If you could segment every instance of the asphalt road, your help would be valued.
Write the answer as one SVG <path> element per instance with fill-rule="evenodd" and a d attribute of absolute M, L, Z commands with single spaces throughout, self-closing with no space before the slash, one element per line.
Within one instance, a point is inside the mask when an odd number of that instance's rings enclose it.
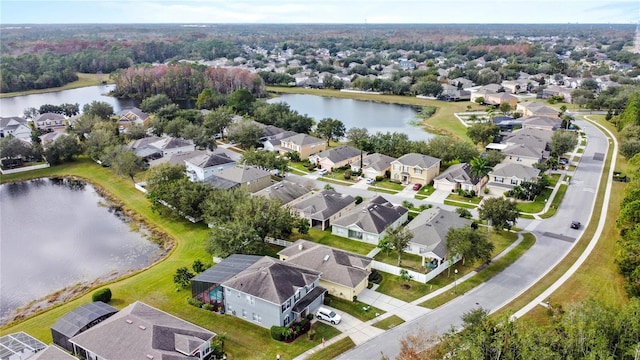
<path fill-rule="evenodd" d="M 400 352 L 400 339 L 409 334 L 415 334 L 422 329 L 426 335 L 440 335 L 452 328 L 459 328 L 462 324 L 461 315 L 480 306 L 490 312 L 496 311 L 524 292 L 555 266 L 567 253 L 582 234 L 586 224 L 591 220 L 591 216 L 608 146 L 608 140 L 600 130 L 586 121 L 579 120 L 575 123 L 585 131 L 588 141 L 578 167 L 562 202 L 555 216 L 544 220 L 522 221 L 517 224 L 536 235 L 537 241 L 523 256 L 505 270 L 488 281 L 465 294 L 426 314 L 375 337 L 355 348 L 341 355 L 336 359 L 369 359 L 384 355 L 392 359 Z M 573 219 L 579 221 L 584 225 L 579 231 L 568 227 Z"/>

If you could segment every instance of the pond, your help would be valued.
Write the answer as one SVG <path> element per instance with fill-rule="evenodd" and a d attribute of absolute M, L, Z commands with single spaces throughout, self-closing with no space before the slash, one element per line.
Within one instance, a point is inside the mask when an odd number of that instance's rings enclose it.
<path fill-rule="evenodd" d="M 106 200 L 101 197 L 92 186 L 82 181 L 67 179 L 40 179 L 16 183 L 0 185 L 0 245 L 2 250 L 0 254 L 0 323 L 6 320 L 13 310 L 32 301 L 43 297 L 62 288 L 103 278 L 111 278 L 150 265 L 164 253 L 159 246 L 147 240 L 141 232 L 134 231 L 122 214 L 106 205 Z"/>
<path fill-rule="evenodd" d="M 268 100 L 269 103 L 284 102 L 288 104 L 290 108 L 297 111 L 301 114 L 306 114 L 318 121 L 324 118 L 333 118 L 343 122 L 347 130 L 352 127 L 367 128 L 370 134 L 378 132 L 398 132 L 407 134 L 410 140 L 430 140 L 434 135 L 427 132 L 421 127 L 415 124 L 418 112 L 414 107 L 406 105 L 390 104 L 358 100 L 326 97 L 302 94 L 282 94 L 278 97 Z"/>
<path fill-rule="evenodd" d="M 99 85 L 60 91 L 28 95 L 0 99 L 0 116 L 4 117 L 17 116 L 23 116 L 24 110 L 31 107 L 38 108 L 42 105 L 46 104 L 59 105 L 65 103 L 78 103 L 81 109 L 86 104 L 96 101 L 106 102 L 113 106 L 115 114 L 124 108 L 136 106 L 137 101 L 130 99 L 120 99 L 105 95 L 114 89 L 115 85 Z"/>

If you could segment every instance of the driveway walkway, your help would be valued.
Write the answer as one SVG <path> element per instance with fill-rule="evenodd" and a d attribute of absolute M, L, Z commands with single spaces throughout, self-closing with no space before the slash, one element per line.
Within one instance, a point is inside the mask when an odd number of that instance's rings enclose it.
<path fill-rule="evenodd" d="M 427 199 L 427 200 L 435 203 L 444 204 L 444 200 L 451 194 L 451 192 L 444 190 L 436 189 Z"/>

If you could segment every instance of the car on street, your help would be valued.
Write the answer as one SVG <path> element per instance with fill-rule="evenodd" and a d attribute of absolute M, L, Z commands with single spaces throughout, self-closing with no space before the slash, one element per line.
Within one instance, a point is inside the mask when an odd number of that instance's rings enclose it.
<path fill-rule="evenodd" d="M 582 224 L 578 221 L 572 221 L 570 227 L 574 229 L 579 229 L 581 225 Z"/>
<path fill-rule="evenodd" d="M 324 175 L 328 173 L 328 170 L 326 169 L 321 169 L 317 172 L 321 175 Z"/>
<path fill-rule="evenodd" d="M 322 320 L 329 322 L 332 324 L 336 325 L 340 323 L 341 321 L 341 316 L 333 311 L 329 309 L 322 307 L 320 307 L 316 312 L 316 318 Z"/>
<path fill-rule="evenodd" d="M 419 189 L 423 186 L 421 184 L 417 183 L 415 184 L 414 185 L 412 189 L 415 191 L 421 190 Z"/>

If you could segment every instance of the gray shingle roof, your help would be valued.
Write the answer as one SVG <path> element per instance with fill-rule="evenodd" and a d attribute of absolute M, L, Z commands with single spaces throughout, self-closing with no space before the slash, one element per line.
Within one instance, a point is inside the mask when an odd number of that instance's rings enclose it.
<path fill-rule="evenodd" d="M 355 208 L 347 214 L 333 221 L 333 225 L 338 225 L 346 227 L 354 225 L 358 227 L 364 231 L 369 233 L 380 234 L 391 224 L 408 212 L 407 209 L 401 206 L 395 206 L 381 196 L 377 196 Z"/>
<path fill-rule="evenodd" d="M 50 345 L 42 351 L 40 351 L 33 356 L 28 358 L 30 360 L 78 360 L 77 358 L 71 355 L 64 350 L 54 345 Z"/>
<path fill-rule="evenodd" d="M 299 210 L 305 213 L 311 218 L 319 220 L 325 220 L 329 218 L 354 202 L 355 200 L 352 196 L 338 193 L 332 190 L 323 190 L 290 206 L 292 207 L 290 208 Z"/>
<path fill-rule="evenodd" d="M 471 165 L 467 163 L 461 163 L 452 165 L 435 178 L 433 180 L 440 180 L 445 179 L 451 183 L 455 183 L 470 184 L 475 185 L 481 180 L 477 177 L 473 177 L 470 175 Z"/>
<path fill-rule="evenodd" d="M 268 171 L 254 167 L 246 166 L 236 166 L 236 167 L 223 170 L 215 175 L 216 176 L 224 179 L 233 181 L 241 184 L 260 179 L 266 177 L 270 177 L 271 175 Z"/>
<path fill-rule="evenodd" d="M 534 178 L 538 176 L 541 171 L 532 167 L 520 164 L 510 163 L 501 163 L 496 165 L 493 170 L 490 174 L 490 176 L 496 176 L 508 178 L 515 177 L 521 179 L 530 179 Z"/>
<path fill-rule="evenodd" d="M 563 120 L 556 116 L 547 116 L 537 115 L 535 116 L 531 116 L 525 117 L 521 119 L 523 122 L 523 126 L 549 126 L 555 128 L 560 128 Z"/>
<path fill-rule="evenodd" d="M 377 153 L 372 154 L 368 155 L 363 158 L 363 168 L 372 168 L 377 171 L 381 171 L 389 168 L 392 161 L 396 160 L 395 158 L 383 154 Z"/>
<path fill-rule="evenodd" d="M 320 276 L 319 272 L 288 263 L 265 256 L 241 272 L 222 283 L 223 287 L 231 288 L 270 302 L 276 304 L 281 304 L 293 296 L 299 288 L 309 285 L 316 281 Z"/>
<path fill-rule="evenodd" d="M 202 154 L 195 157 L 190 158 L 185 161 L 197 167 L 201 168 L 205 168 L 227 164 L 234 163 L 236 162 L 231 159 L 225 154 L 214 154 L 208 153 L 210 154 Z"/>
<path fill-rule="evenodd" d="M 317 154 L 316 156 L 321 159 L 323 158 L 327 158 L 334 163 L 337 163 L 358 156 L 360 156 L 361 150 L 350 146 L 343 145 L 338 147 L 323 151 Z"/>
<path fill-rule="evenodd" d="M 156 359 L 191 359 L 180 352 L 184 345 L 184 338 L 180 338 L 176 345 L 176 334 L 184 335 L 191 341 L 197 338 L 203 343 L 212 339 L 216 334 L 212 332 L 140 302 L 135 302 L 99 324 L 72 338 L 71 342 L 91 351 L 101 358 L 110 359 L 145 359 L 151 356 Z M 192 348 L 194 344 L 192 341 L 188 346 Z"/>
<path fill-rule="evenodd" d="M 36 122 L 40 121 L 55 120 L 64 120 L 65 118 L 63 115 L 49 112 L 47 113 L 39 114 L 39 115 L 35 117 L 34 121 Z"/>
<path fill-rule="evenodd" d="M 279 141 L 286 142 L 290 142 L 296 145 L 302 146 L 306 145 L 322 143 L 324 142 L 324 140 L 311 136 L 307 134 L 297 134 L 295 135 L 284 138 L 283 138 Z"/>
<path fill-rule="evenodd" d="M 445 210 L 438 207 L 434 207 L 423 211 L 412 220 L 406 227 L 409 230 L 413 233 L 413 238 L 412 242 L 419 245 L 424 249 L 423 253 L 431 252 L 443 259 L 446 257 L 447 252 L 446 239 L 446 235 L 450 228 L 456 228 L 470 225 L 473 221 L 460 217 L 457 213 Z"/>
<path fill-rule="evenodd" d="M 288 258 L 284 262 L 300 265 L 321 272 L 321 279 L 327 281 L 350 287 L 355 287 L 371 274 L 366 268 L 369 266 L 372 260 L 368 257 L 301 239 L 279 252 L 278 254 Z"/>
<path fill-rule="evenodd" d="M 283 205 L 285 205 L 296 199 L 297 199 L 309 193 L 312 189 L 303 185 L 295 183 L 285 180 L 282 181 L 260 191 L 254 194 L 256 196 L 261 196 L 272 199 L 277 199 L 281 201 Z"/>
<path fill-rule="evenodd" d="M 161 139 L 150 144 L 148 144 L 161 150 L 172 149 L 187 146 L 193 145 L 193 141 L 179 138 L 171 137 L 166 137 Z"/>
<path fill-rule="evenodd" d="M 436 158 L 426 155 L 415 153 L 410 153 L 404 155 L 396 160 L 406 166 L 416 167 L 416 166 L 422 169 L 427 169 L 439 163 L 440 159 Z"/>

